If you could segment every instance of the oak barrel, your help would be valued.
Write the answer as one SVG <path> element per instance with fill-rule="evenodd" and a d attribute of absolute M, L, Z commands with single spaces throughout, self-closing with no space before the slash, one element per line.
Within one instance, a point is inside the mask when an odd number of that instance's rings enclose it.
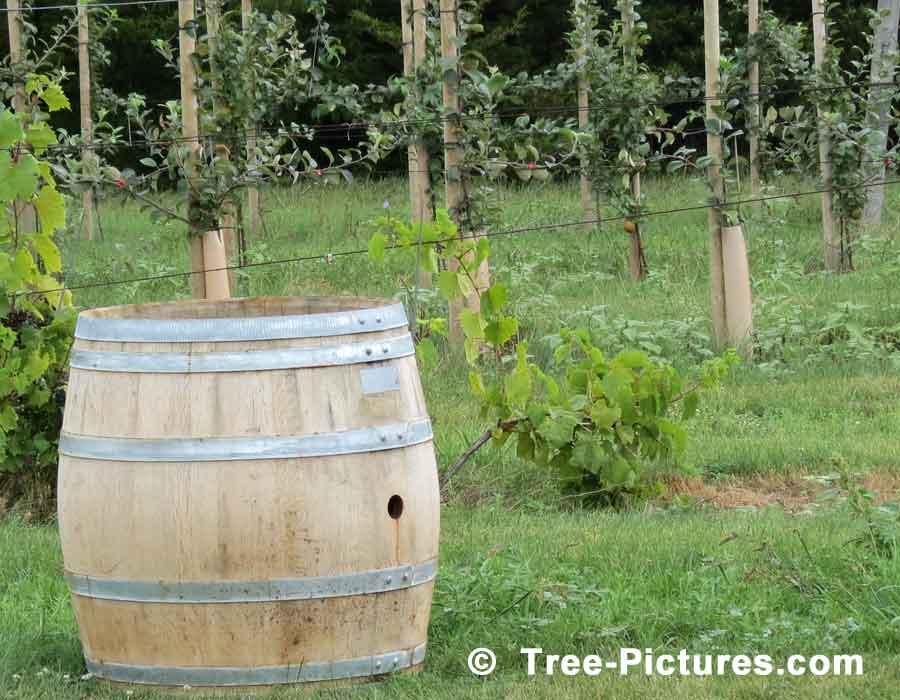
<path fill-rule="evenodd" d="M 118 682 L 166 686 L 244 687 L 370 679 L 391 672 L 416 669 L 423 663 L 438 550 L 439 494 L 432 434 L 403 305 L 374 299 L 261 298 L 236 300 L 138 305 L 86 311 L 79 316 L 60 446 L 59 523 L 66 572 L 88 668 L 97 678 Z"/>

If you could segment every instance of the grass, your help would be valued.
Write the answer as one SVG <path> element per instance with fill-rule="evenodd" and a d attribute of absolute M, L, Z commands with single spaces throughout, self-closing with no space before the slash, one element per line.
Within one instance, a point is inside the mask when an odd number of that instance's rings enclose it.
<path fill-rule="evenodd" d="M 900 641 L 900 563 L 850 543 L 863 526 L 845 506 L 807 504 L 794 514 L 777 509 L 717 510 L 689 497 L 629 512 L 586 512 L 562 498 L 551 476 L 503 451 L 483 450 L 454 482 L 444 511 L 441 562 L 426 673 L 363 689 L 322 691 L 321 698 L 516 698 L 896 698 Z M 822 273 L 817 197 L 788 199 L 746 223 L 755 291 L 757 364 L 739 369 L 724 388 L 707 397 L 690 427 L 689 461 L 711 488 L 752 478 L 791 478 L 832 473 L 842 464 L 862 473 L 892 477 L 900 471 L 900 412 L 894 346 L 900 316 L 900 296 L 896 290 L 900 248 L 891 233 L 900 221 L 900 198 L 890 192 L 884 227 L 859 246 L 856 274 L 834 277 Z M 563 227 L 492 239 L 494 275 L 508 282 L 524 333 L 540 360 L 548 356 L 546 338 L 564 324 L 588 326 L 609 351 L 636 345 L 688 371 L 709 354 L 706 215 L 703 210 L 647 219 L 645 230 L 651 277 L 639 287 L 627 281 L 626 238 L 617 222 L 589 232 Z M 400 181 L 361 182 L 346 188 L 266 192 L 265 233 L 249 243 L 250 261 L 317 255 L 316 261 L 239 270 L 238 294 L 347 294 L 393 296 L 413 279 L 413 270 L 396 260 L 380 268 L 360 254 L 324 262 L 323 253 L 367 248 L 366 221 L 384 213 L 385 200 L 394 215 L 404 216 L 405 184 Z M 123 693 L 78 680 L 83 670 L 53 525 L 27 526 L 15 515 L 0 523 L 0 699 L 123 697 Z M 519 647 L 540 646 L 550 653 L 610 654 L 624 646 L 705 653 L 864 654 L 866 677 L 677 679 L 628 676 L 527 678 Z M 153 223 L 132 204 L 102 203 L 103 240 L 84 243 L 73 229 L 62 242 L 71 284 L 173 273 L 189 268 L 182 227 Z M 473 414 L 463 361 L 445 349 L 438 366 L 423 374 L 441 466 L 451 463 L 485 427 Z M 575 221 L 579 216 L 576 186 L 502 189 L 502 230 Z M 190 293 L 185 278 L 80 290 L 75 298 L 82 307 L 172 299 Z M 647 181 L 652 211 L 702 204 L 706 192 L 697 181 Z M 473 679 L 464 666 L 470 649 L 490 646 L 499 656 L 498 671 L 488 680 Z M 813 189 L 808 183 L 785 181 L 784 191 Z M 421 303 L 434 312 L 441 307 L 426 297 Z M 302 697 L 295 690 L 277 697 Z"/>

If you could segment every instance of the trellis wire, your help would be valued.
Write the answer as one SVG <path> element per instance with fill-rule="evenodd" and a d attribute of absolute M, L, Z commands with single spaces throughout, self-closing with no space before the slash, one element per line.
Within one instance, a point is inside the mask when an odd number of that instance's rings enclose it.
<path fill-rule="evenodd" d="M 85 9 L 108 8 L 114 8 L 126 6 L 145 6 L 167 4 L 175 4 L 179 0 L 124 0 L 121 2 L 91 2 L 84 5 Z M 79 9 L 80 5 L 76 4 L 67 4 L 65 5 L 31 7 L 21 7 L 14 10 L 7 8 L 0 8 L 0 12 L 6 13 L 17 12 L 21 13 L 57 10 L 69 10 L 71 11 Z"/>
<path fill-rule="evenodd" d="M 142 139 L 110 144 L 100 142 L 93 144 L 50 144 L 46 150 L 74 150 L 78 152 L 91 149 L 140 149 L 149 146 L 169 146 L 206 140 L 225 139 L 245 143 L 247 139 L 264 134 L 272 136 L 299 137 L 309 140 L 308 133 L 312 132 L 312 138 L 346 133 L 349 141 L 354 132 L 360 133 L 372 128 L 390 130 L 413 126 L 434 126 L 442 124 L 450 118 L 447 114 L 427 118 L 326 124 L 321 123 L 289 128 L 281 127 L 261 127 L 251 131 L 240 131 L 205 133 L 192 137 L 179 137 L 168 139 Z M 575 106 L 551 107 L 536 106 L 475 116 L 460 115 L 453 118 L 463 122 L 481 119 L 487 116 L 493 119 L 511 118 L 524 115 L 575 114 L 581 111 L 597 112 L 609 109 L 610 101 L 601 99 L 586 109 Z M 855 87 L 877 88 L 898 86 L 899 77 L 891 82 L 845 84 L 840 86 L 817 86 L 801 88 L 788 88 L 763 92 L 745 97 L 762 96 L 768 98 L 787 95 L 851 90 Z M 662 100 L 636 101 L 619 101 L 615 106 L 627 108 L 649 106 L 673 106 L 681 104 L 694 104 L 710 101 L 726 102 L 745 96 L 734 93 L 718 96 L 699 95 L 694 97 L 681 97 Z M 705 129 L 691 130 L 690 135 L 707 133 Z"/>
<path fill-rule="evenodd" d="M 663 210 L 642 212 L 638 214 L 608 217 L 510 229 L 425 242 L 421 245 L 439 245 L 455 240 L 472 240 L 521 235 L 538 231 L 547 231 L 578 227 L 588 224 L 602 224 L 628 221 L 700 211 L 716 208 L 738 207 L 752 203 L 811 196 L 828 192 L 839 192 L 900 184 L 900 179 L 892 179 L 851 187 L 808 190 L 739 200 Z M 19 297 L 52 294 L 90 289 L 111 287 L 185 277 L 209 273 L 316 261 L 329 263 L 338 258 L 369 254 L 367 248 L 255 262 L 203 270 L 167 273 L 120 280 L 108 280 L 74 285 L 39 291 L 18 292 L 8 296 L 14 299 Z M 396 244 L 384 246 L 386 251 L 398 250 L 404 247 Z"/>

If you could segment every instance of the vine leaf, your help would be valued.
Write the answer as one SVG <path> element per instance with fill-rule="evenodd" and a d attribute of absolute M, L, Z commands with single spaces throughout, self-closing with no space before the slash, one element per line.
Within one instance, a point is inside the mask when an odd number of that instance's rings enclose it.
<path fill-rule="evenodd" d="M 30 198 L 37 186 L 39 177 L 38 163 L 31 154 L 22 154 L 15 162 L 10 152 L 0 152 L 0 201 L 9 203 L 21 198 Z"/>
<path fill-rule="evenodd" d="M 14 113 L 9 110 L 5 110 L 0 115 L 0 148 L 9 148 L 20 142 L 24 138 L 24 133 L 20 122 Z"/>
<path fill-rule="evenodd" d="M 62 262 L 60 252 L 56 245 L 48 234 L 43 233 L 33 236 L 32 242 L 36 251 L 40 256 L 48 273 L 56 273 L 61 271 L 62 267 Z"/>
<path fill-rule="evenodd" d="M 461 298 L 463 294 L 459 281 L 459 276 L 456 272 L 448 271 L 442 271 L 438 274 L 437 285 L 442 294 L 449 300 Z"/>
<path fill-rule="evenodd" d="M 49 146 L 58 143 L 58 139 L 53 131 L 46 122 L 38 122 L 29 125 L 24 138 L 27 143 L 32 146 L 36 155 L 40 155 L 44 153 Z"/>
<path fill-rule="evenodd" d="M 50 234 L 65 227 L 65 205 L 63 197 L 56 188 L 45 185 L 34 199 L 33 203 L 40 220 L 41 231 L 46 234 Z M 56 272 L 57 270 L 50 270 L 50 272 Z"/>

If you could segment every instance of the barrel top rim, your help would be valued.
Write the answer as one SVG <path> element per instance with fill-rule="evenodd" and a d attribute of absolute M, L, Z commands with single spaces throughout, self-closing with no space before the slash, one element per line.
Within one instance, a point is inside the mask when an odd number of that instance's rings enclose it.
<path fill-rule="evenodd" d="M 224 300 L 207 300 L 189 299 L 166 302 L 158 302 L 101 307 L 80 311 L 79 318 L 109 321 L 117 320 L 160 321 L 241 319 L 315 315 L 350 312 L 390 307 L 398 304 L 397 300 L 362 297 L 334 297 L 318 296 L 302 297 L 282 296 L 237 297 Z M 255 307 L 262 309 L 263 313 L 221 313 L 225 311 L 236 311 Z"/>
<path fill-rule="evenodd" d="M 75 335 L 77 339 L 93 341 L 190 343 L 195 342 L 220 342 L 337 336 L 384 331 L 409 326 L 403 304 L 393 300 L 352 297 L 257 297 L 216 301 L 199 300 L 107 307 L 85 311 L 79 314 Z"/>

